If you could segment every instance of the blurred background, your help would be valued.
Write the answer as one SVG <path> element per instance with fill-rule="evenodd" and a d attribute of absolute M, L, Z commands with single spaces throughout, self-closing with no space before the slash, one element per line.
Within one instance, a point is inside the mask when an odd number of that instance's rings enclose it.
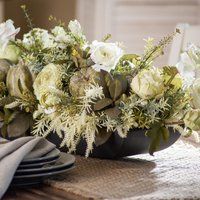
<path fill-rule="evenodd" d="M 112 34 L 112 41 L 122 41 L 126 47 L 127 52 L 142 53 L 144 44 L 143 38 L 153 37 L 158 40 L 167 35 L 172 33 L 178 23 L 187 23 L 191 25 L 196 25 L 200 24 L 200 0 L 0 0 L 0 22 L 9 18 L 15 21 L 15 27 L 21 27 L 20 37 L 23 33 L 28 31 L 23 13 L 21 10 L 20 5 L 25 4 L 27 5 L 35 26 L 48 29 L 56 24 L 48 20 L 50 14 L 67 23 L 72 19 L 78 19 L 81 23 L 84 31 L 89 41 L 96 39 L 101 39 L 104 35 L 108 33 Z M 167 52 L 158 62 L 160 64 L 166 63 L 169 55 L 169 49 Z"/>

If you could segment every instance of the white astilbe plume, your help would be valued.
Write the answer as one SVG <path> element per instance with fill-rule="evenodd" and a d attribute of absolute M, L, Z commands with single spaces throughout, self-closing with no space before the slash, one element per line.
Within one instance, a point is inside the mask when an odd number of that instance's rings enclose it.
<path fill-rule="evenodd" d="M 68 115 L 65 120 L 63 128 L 64 134 L 64 138 L 61 144 L 61 146 L 65 146 L 66 145 L 69 149 L 70 152 L 72 152 L 76 150 L 76 147 L 81 138 L 81 137 L 85 139 L 87 144 L 86 155 L 86 157 L 90 155 L 88 154 L 92 151 L 93 147 L 93 144 L 95 140 L 95 134 L 98 130 L 97 129 L 98 123 L 99 125 L 99 120 L 95 113 L 92 113 L 89 115 L 88 116 L 84 110 L 83 112 L 74 116 L 72 116 Z"/>
<path fill-rule="evenodd" d="M 103 87 L 96 84 L 95 85 L 91 84 L 90 84 L 88 88 L 85 89 L 85 95 L 82 97 L 79 98 L 81 99 L 82 103 L 81 107 L 87 111 L 88 112 L 92 111 L 91 110 L 91 104 L 95 102 L 95 100 L 100 99 L 104 97 L 103 91 Z"/>

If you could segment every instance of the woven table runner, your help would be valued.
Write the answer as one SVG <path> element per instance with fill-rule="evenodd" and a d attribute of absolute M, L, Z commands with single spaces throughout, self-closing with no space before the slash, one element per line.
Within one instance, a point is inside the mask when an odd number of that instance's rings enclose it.
<path fill-rule="evenodd" d="M 155 156 L 145 155 L 134 156 L 130 158 L 118 160 L 103 160 L 91 158 L 87 158 L 76 156 L 76 168 L 68 173 L 63 174 L 51 180 L 46 181 L 48 184 L 58 189 L 61 189 L 76 195 L 80 195 L 80 199 L 130 199 L 134 200 L 159 199 L 200 199 L 200 150 L 198 146 L 190 144 L 184 141 L 177 141 L 174 145 L 163 151 L 155 153 Z"/>

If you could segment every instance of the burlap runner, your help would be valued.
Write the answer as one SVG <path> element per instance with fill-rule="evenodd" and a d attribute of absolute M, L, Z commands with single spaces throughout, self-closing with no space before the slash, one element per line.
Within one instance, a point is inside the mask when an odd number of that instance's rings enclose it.
<path fill-rule="evenodd" d="M 200 199 L 200 151 L 198 147 L 179 140 L 178 142 L 168 149 L 155 153 L 154 157 L 147 155 L 141 155 L 126 159 L 116 161 L 110 160 L 104 160 L 88 158 L 89 159 L 77 156 L 76 167 L 74 170 L 69 173 L 63 174 L 47 182 L 52 186 L 67 191 L 80 196 L 80 199 L 84 198 L 101 199 L 130 199 L 134 200 L 159 199 Z"/>

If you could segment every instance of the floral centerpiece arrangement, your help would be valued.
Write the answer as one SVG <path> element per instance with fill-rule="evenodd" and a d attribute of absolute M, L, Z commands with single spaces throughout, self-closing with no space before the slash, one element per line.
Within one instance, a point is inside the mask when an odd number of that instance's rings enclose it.
<path fill-rule="evenodd" d="M 100 145 L 106 142 L 115 130 L 122 137 L 126 137 L 130 129 L 145 129 L 147 137 L 151 138 L 151 143 L 149 149 L 150 154 L 156 151 L 162 137 L 166 142 L 170 134 L 167 128 L 172 127 L 185 136 L 200 129 L 200 101 L 199 97 L 200 85 L 200 79 L 194 80 L 196 70 L 200 65 L 200 49 L 194 46 L 182 55 L 182 61 L 176 66 L 155 67 L 152 62 L 162 54 L 165 47 L 173 38 L 174 34 L 166 37 L 155 46 L 152 38 L 147 38 L 144 55 L 126 54 L 121 44 L 108 42 L 110 36 L 108 35 L 100 41 L 94 41 L 90 44 L 87 40 L 77 20 L 70 21 L 68 26 L 52 17 L 50 19 L 55 19 L 59 24 L 49 31 L 33 27 L 24 5 L 23 7 L 30 29 L 28 33 L 24 34 L 22 39 L 15 39 L 16 34 L 21 30 L 14 28 L 13 21 L 8 20 L 0 25 L 0 108 L 1 134 L 5 137 L 18 137 L 29 133 L 41 136 L 46 136 L 52 132 L 56 133 L 62 140 L 61 146 L 66 146 L 73 152 L 82 137 L 87 143 L 86 157 L 92 151 L 94 144 Z"/>

